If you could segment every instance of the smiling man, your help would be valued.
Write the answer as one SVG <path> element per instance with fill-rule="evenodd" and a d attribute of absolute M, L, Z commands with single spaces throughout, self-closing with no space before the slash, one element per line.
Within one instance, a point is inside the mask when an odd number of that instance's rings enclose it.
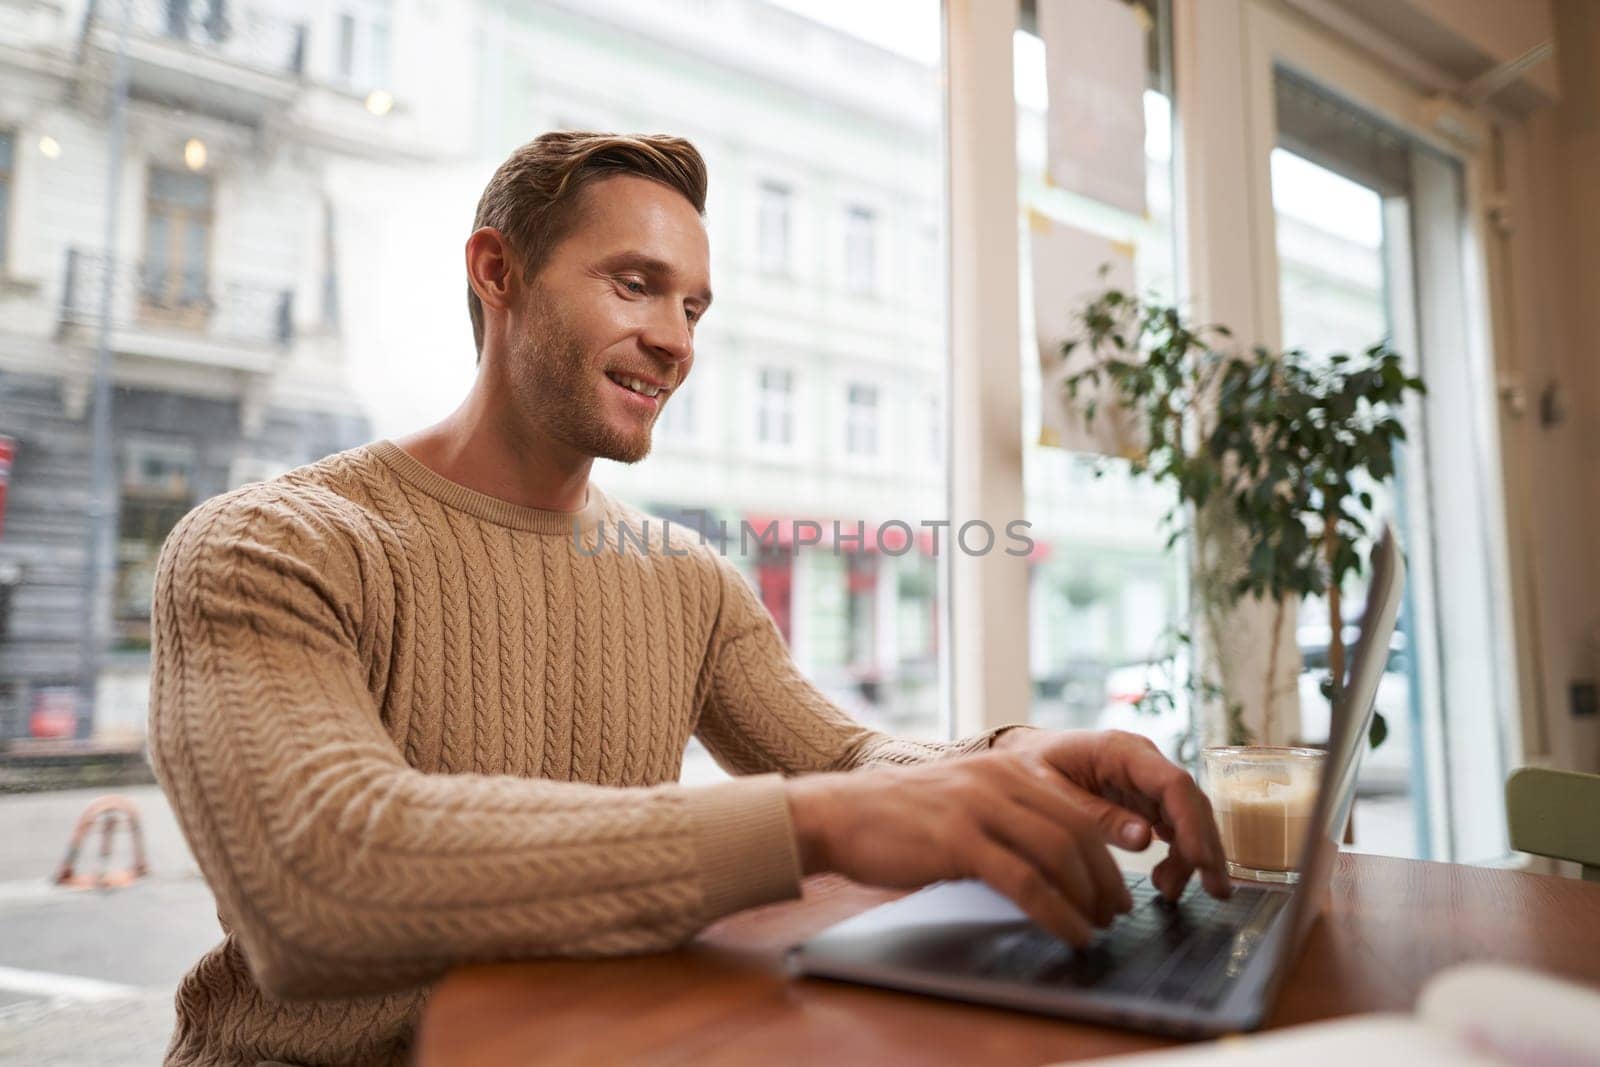
<path fill-rule="evenodd" d="M 409 437 L 359 448 L 205 502 L 179 524 L 163 550 L 155 593 L 150 745 L 156 771 L 215 896 L 226 936 L 181 982 L 168 1064 L 397 1064 L 405 1061 L 428 984 L 459 963 L 569 955 L 619 955 L 670 948 L 728 912 L 795 896 L 803 874 L 833 870 L 870 884 L 911 887 L 954 877 L 982 877 L 1059 936 L 1081 945 L 1130 904 L 1106 842 L 1142 849 L 1157 834 L 1172 844 L 1155 881 L 1174 896 L 1198 867 L 1213 893 L 1229 891 L 1210 809 L 1190 778 L 1130 735 L 1009 730 L 940 745 L 898 740 L 861 727 L 799 675 L 774 625 L 736 569 L 704 545 L 663 551 L 660 530 L 588 480 L 596 456 L 634 463 L 648 454 L 654 423 L 693 369 L 695 327 L 712 305 L 702 157 L 683 139 L 553 132 L 525 145 L 500 167 L 482 197 L 465 259 L 479 368 L 474 386 L 452 416 Z M 735 779 L 702 788 L 675 784 L 689 737 L 698 736 Z M 651 540 L 651 553 L 590 550 L 622 525 Z"/>

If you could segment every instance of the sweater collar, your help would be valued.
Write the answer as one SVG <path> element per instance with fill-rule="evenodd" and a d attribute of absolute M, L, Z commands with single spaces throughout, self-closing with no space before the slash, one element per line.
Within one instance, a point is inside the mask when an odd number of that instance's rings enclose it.
<path fill-rule="evenodd" d="M 439 475 L 388 439 L 370 445 L 370 451 L 402 480 L 447 506 L 492 523 L 538 534 L 572 535 L 575 521 L 585 534 L 595 528 L 604 512 L 605 496 L 592 482 L 587 486 L 585 505 L 579 511 L 567 512 L 539 509 L 520 506 L 474 490 Z"/>

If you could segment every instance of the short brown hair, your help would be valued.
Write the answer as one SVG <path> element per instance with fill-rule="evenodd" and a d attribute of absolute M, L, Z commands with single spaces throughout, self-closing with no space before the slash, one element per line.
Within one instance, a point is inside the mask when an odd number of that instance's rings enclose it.
<path fill-rule="evenodd" d="M 666 135 L 620 135 L 583 131 L 549 131 L 518 148 L 500 165 L 486 187 L 477 206 L 473 230 L 491 226 L 502 233 L 530 276 L 538 272 L 551 250 L 569 233 L 577 217 L 576 207 L 582 188 L 596 180 L 621 174 L 633 175 L 659 182 L 681 193 L 703 217 L 708 176 L 702 156 L 689 140 Z M 469 284 L 468 302 L 476 346 L 481 357 L 484 333 L 484 314 L 481 300 Z"/>

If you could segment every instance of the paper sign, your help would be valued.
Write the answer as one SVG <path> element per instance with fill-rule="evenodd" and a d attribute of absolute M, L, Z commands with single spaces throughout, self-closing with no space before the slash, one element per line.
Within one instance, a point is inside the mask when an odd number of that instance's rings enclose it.
<path fill-rule="evenodd" d="M 1068 361 L 1061 358 L 1062 342 L 1081 333 L 1074 319 L 1088 301 L 1108 288 L 1135 293 L 1134 247 L 1061 223 L 1033 211 L 1029 219 L 1034 317 L 1041 372 L 1041 444 L 1076 451 L 1126 458 L 1143 453 L 1144 437 L 1136 418 L 1117 403 L 1113 392 L 1080 384 L 1078 400 L 1069 400 L 1064 383 L 1068 377 L 1089 365 L 1091 355 L 1080 346 Z M 1080 413 L 1083 399 L 1096 399 L 1096 416 L 1086 421 Z M 1109 269 L 1103 277 L 1099 273 L 1103 265 Z"/>
<path fill-rule="evenodd" d="M 1045 45 L 1047 92 L 1048 179 L 1055 185 L 1141 217 L 1146 214 L 1144 95 L 1148 20 L 1143 10 L 1121 0 L 1038 0 L 1038 26 Z"/>

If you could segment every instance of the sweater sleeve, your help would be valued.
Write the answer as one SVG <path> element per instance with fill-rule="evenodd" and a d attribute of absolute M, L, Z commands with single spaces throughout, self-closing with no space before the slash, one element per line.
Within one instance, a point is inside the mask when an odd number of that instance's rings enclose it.
<path fill-rule="evenodd" d="M 987 750 L 1004 727 L 952 742 L 928 742 L 897 738 L 866 727 L 831 702 L 800 673 L 770 615 L 735 567 L 718 557 L 722 602 L 711 651 L 711 677 L 696 733 L 723 766 L 739 775 L 775 771 L 788 775 L 853 769 L 877 765 L 922 763 Z"/>
<path fill-rule="evenodd" d="M 346 516 L 330 517 L 334 505 L 284 491 L 256 487 L 205 503 L 181 522 L 162 550 L 154 600 L 150 740 L 152 763 L 220 908 L 262 987 L 279 998 L 345 996 L 416 987 L 456 964 L 555 955 L 600 956 L 659 950 L 676 945 L 725 912 L 798 895 L 799 866 L 781 780 L 772 775 L 708 787 L 614 788 L 504 776 L 424 774 L 407 764 L 383 726 L 363 658 L 362 574 L 384 567 L 381 543 L 365 543 Z"/>

